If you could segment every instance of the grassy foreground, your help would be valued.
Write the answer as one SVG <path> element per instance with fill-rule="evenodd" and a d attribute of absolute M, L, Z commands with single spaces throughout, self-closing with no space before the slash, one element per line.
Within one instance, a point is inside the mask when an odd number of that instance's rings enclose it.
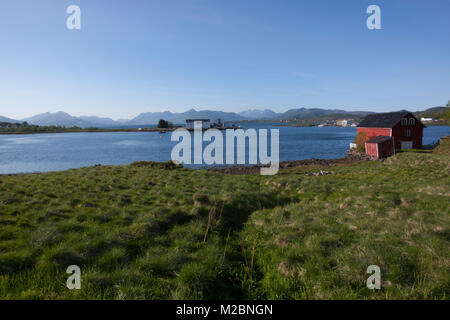
<path fill-rule="evenodd" d="M 0 176 L 0 299 L 261 299 L 448 299 L 450 292 L 450 179 L 449 175 L 450 143 L 448 139 L 433 152 L 403 152 L 383 162 L 366 162 L 329 168 L 334 174 L 322 176 L 306 176 L 306 172 L 319 171 L 320 167 L 308 166 L 281 171 L 277 176 L 242 175 L 238 176 L 179 168 L 169 164 L 139 163 L 123 166 L 98 166 L 60 172 L 14 176 Z M 65 270 L 71 264 L 80 265 L 82 274 L 82 290 L 68 290 L 65 285 L 68 275 Z M 368 265 L 377 265 L 381 268 L 382 290 L 369 290 L 366 286 Z"/>

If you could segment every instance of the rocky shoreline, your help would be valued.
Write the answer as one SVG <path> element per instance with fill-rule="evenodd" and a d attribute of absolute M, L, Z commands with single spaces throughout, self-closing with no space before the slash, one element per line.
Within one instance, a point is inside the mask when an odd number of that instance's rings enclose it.
<path fill-rule="evenodd" d="M 309 159 L 301 160 L 284 161 L 280 163 L 279 168 L 281 169 L 285 169 L 304 166 L 319 165 L 317 166 L 329 167 L 338 164 L 345 164 L 363 161 L 371 161 L 375 160 L 374 158 L 369 156 L 354 149 L 349 149 L 345 158 L 323 159 L 319 159 L 313 158 Z M 234 166 L 223 167 L 205 168 L 205 170 L 224 173 L 227 174 L 260 174 L 260 169 L 264 166 L 258 165 L 232 165 Z"/>
<path fill-rule="evenodd" d="M 301 160 L 284 161 L 280 163 L 279 168 L 281 169 L 285 169 L 304 166 L 319 165 L 317 166 L 328 167 L 338 164 L 347 164 L 362 161 L 370 161 L 375 159 L 354 149 L 348 150 L 345 158 L 323 159 L 318 159 L 314 158 Z M 259 174 L 262 167 L 262 165 L 232 165 L 231 166 L 227 166 L 205 167 L 197 169 L 222 173 L 227 174 Z M 161 167 L 171 169 L 182 168 L 183 166 L 170 161 L 166 162 L 144 161 L 140 161 L 129 164 L 135 166 Z M 14 173 L 0 174 L 0 176 L 16 176 L 32 174 L 40 174 L 43 172 L 34 172 L 30 173 Z M 92 166 L 101 166 L 99 163 Z M 382 159 L 378 160 L 382 162 Z"/>

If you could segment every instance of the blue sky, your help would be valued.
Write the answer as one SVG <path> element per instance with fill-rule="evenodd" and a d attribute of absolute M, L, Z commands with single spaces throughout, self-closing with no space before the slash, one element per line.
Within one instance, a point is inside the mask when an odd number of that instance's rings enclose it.
<path fill-rule="evenodd" d="M 348 0 L 344 1 L 306 0 L 163 0 L 116 0 L 1 0 L 0 5 L 0 115 L 21 118 L 48 111 L 52 112 L 62 110 L 74 115 L 96 115 L 116 118 L 131 118 L 141 112 L 170 110 L 178 113 L 190 108 L 220 110 L 237 112 L 251 108 L 269 108 L 279 112 L 298 107 L 341 108 L 348 110 L 388 111 L 402 109 L 416 110 L 438 105 L 445 105 L 450 98 L 450 1 L 401 0 L 378 1 Z M 372 4 L 380 5 L 382 30 L 368 30 L 366 26 L 366 8 Z M 81 30 L 67 30 L 66 25 L 66 9 L 71 3 L 81 7 Z"/>

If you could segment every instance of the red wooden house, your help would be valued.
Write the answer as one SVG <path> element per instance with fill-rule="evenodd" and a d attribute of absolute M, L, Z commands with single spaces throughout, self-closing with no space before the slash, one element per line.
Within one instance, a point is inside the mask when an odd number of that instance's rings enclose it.
<path fill-rule="evenodd" d="M 379 136 L 383 136 L 392 137 L 394 149 L 409 149 L 413 148 L 417 149 L 422 148 L 423 129 L 425 126 L 410 112 L 403 110 L 403 111 L 387 113 L 380 113 L 367 115 L 357 127 L 357 144 L 362 147 L 365 147 L 366 142 Z"/>

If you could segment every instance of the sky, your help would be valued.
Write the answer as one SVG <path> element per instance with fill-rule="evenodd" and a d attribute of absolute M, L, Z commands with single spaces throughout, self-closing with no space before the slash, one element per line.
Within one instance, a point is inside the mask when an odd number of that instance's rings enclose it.
<path fill-rule="evenodd" d="M 142 112 L 165 111 L 182 112 L 191 108 L 238 112 L 248 109 L 271 109 L 279 113 L 297 107 L 320 108 L 337 108 L 347 110 L 393 111 L 403 109 L 414 111 L 445 104 L 450 100 L 450 0 L 371 1 L 357 0 L 338 1 L 312 0 L 116 0 L 0 0 L 0 115 L 20 119 L 44 112 L 64 111 L 76 116 L 91 115 L 119 118 L 132 118 Z M 369 30 L 366 25 L 368 5 L 377 4 L 381 10 L 381 30 Z M 68 30 L 66 8 L 77 4 L 81 10 L 81 30 Z"/>

